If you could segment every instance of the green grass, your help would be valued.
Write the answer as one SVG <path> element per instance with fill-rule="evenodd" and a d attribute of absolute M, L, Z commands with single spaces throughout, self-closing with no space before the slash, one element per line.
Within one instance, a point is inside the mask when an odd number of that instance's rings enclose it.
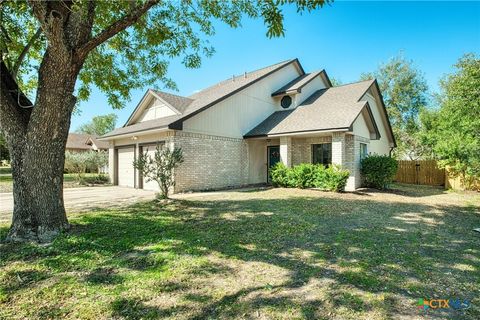
<path fill-rule="evenodd" d="M 471 230 L 475 225 L 480 227 L 479 194 L 444 192 L 439 189 L 423 187 L 418 188 L 402 185 L 392 193 L 374 192 L 335 194 L 308 190 L 281 189 L 220 193 L 160 204 L 153 202 L 140 203 L 123 209 L 99 210 L 85 214 L 71 214 L 72 231 L 48 246 L 0 244 L 0 318 L 15 319 L 31 318 L 104 319 L 112 318 L 129 319 L 228 319 L 232 318 L 295 319 L 380 319 L 425 317 L 415 305 L 419 298 L 456 298 L 469 299 L 473 305 L 468 311 L 430 310 L 426 313 L 433 318 L 480 319 L 480 235 Z M 0 226 L 0 238 L 6 235 L 7 225 Z"/>
<path fill-rule="evenodd" d="M 0 174 L 11 174 L 11 167 L 0 167 Z"/>
<path fill-rule="evenodd" d="M 0 192 L 11 192 L 13 187 L 12 175 L 8 175 L 0 175 Z M 77 187 L 82 187 L 82 185 L 78 184 L 75 174 L 64 174 L 64 187 L 66 188 Z M 94 173 L 87 173 L 83 175 L 87 182 L 95 180 L 95 179 L 101 175 Z"/>

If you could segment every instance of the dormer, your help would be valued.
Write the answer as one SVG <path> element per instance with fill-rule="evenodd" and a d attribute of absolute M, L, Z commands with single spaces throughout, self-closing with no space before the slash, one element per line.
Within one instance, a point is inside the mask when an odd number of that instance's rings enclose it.
<path fill-rule="evenodd" d="M 325 71 L 321 70 L 316 72 L 308 73 L 301 75 L 273 93 L 271 95 L 278 103 L 280 110 L 288 110 L 296 107 L 314 92 L 321 89 L 331 87 L 332 85 Z"/>

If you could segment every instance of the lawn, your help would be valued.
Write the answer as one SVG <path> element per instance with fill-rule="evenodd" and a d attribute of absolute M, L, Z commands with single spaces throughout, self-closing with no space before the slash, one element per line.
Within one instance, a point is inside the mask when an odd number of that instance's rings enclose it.
<path fill-rule="evenodd" d="M 181 319 L 391 319 L 425 319 L 425 314 L 434 319 L 480 319 L 480 234 L 472 231 L 472 227 L 480 227 L 480 195 L 473 193 L 453 193 L 434 188 L 397 185 L 394 191 L 387 193 L 370 191 L 336 194 L 311 190 L 273 189 L 219 193 L 200 196 L 188 196 L 168 204 L 146 202 L 123 208 L 69 215 L 73 231 L 47 246 L 0 244 L 0 318 L 15 319 L 33 318 L 138 319 L 164 318 Z M 458 298 L 470 300 L 470 308 L 464 312 L 450 309 L 420 311 L 416 305 L 419 298 Z M 7 225 L 0 227 L 0 238 L 6 235 Z"/>
<path fill-rule="evenodd" d="M 13 189 L 13 184 L 11 172 L 4 174 L 6 173 L 0 175 L 0 192 L 11 192 Z M 76 174 L 72 174 L 64 174 L 64 188 L 80 187 L 85 186 L 77 182 Z M 97 180 L 101 176 L 106 177 L 106 175 L 101 175 L 94 173 L 86 173 L 83 177 L 87 180 L 86 182 Z"/>

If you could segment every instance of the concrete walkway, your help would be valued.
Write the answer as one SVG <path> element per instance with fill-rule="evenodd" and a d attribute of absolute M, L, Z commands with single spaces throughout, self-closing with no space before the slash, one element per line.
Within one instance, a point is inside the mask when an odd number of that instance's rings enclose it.
<path fill-rule="evenodd" d="M 93 187 L 71 188 L 64 188 L 64 198 L 66 210 L 70 212 L 76 212 L 90 210 L 96 208 L 105 208 L 126 205 L 133 203 L 140 200 L 152 200 L 155 196 L 155 192 L 138 189 L 113 186 L 107 187 Z M 0 223 L 10 221 L 13 208 L 13 193 L 0 193 Z"/>

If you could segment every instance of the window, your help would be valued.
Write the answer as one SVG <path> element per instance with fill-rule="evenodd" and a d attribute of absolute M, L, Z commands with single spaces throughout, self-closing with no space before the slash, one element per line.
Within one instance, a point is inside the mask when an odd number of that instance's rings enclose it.
<path fill-rule="evenodd" d="M 364 143 L 360 143 L 360 160 L 362 160 L 367 157 L 368 153 L 367 144 Z"/>
<path fill-rule="evenodd" d="M 316 144 L 312 145 L 312 163 L 315 164 L 322 164 L 327 166 L 331 164 L 332 160 L 332 147 L 331 143 L 325 143 L 323 144 Z"/>
<path fill-rule="evenodd" d="M 281 104 L 282 108 L 286 108 L 285 109 L 289 107 L 292 103 L 292 98 L 289 96 L 283 96 L 281 100 Z"/>

